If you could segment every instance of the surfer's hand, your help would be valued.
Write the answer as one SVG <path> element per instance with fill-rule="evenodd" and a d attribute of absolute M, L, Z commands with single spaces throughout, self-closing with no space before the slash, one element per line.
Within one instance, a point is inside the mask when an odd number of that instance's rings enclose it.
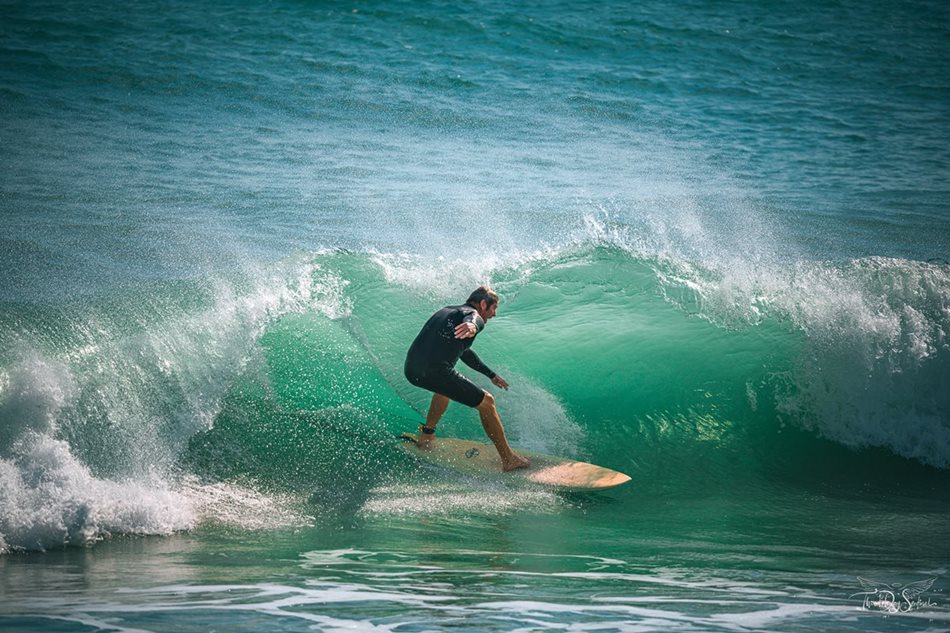
<path fill-rule="evenodd" d="M 498 375 L 491 379 L 492 384 L 508 391 L 509 385 L 503 378 Z"/>
<path fill-rule="evenodd" d="M 456 326 L 454 332 L 455 338 L 460 339 L 473 338 L 477 332 L 477 327 L 474 323 L 468 322 L 463 322 Z"/>

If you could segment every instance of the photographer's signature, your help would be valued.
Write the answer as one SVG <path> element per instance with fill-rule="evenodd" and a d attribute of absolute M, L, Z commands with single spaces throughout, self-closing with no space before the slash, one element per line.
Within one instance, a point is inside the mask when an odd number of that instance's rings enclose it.
<path fill-rule="evenodd" d="M 937 577 L 905 584 L 901 583 L 893 583 L 877 582 L 858 576 L 862 591 L 854 594 L 850 597 L 863 596 L 863 607 L 868 610 L 876 610 L 891 613 L 904 613 L 919 609 L 933 607 L 937 605 L 921 595 L 931 588 Z"/>

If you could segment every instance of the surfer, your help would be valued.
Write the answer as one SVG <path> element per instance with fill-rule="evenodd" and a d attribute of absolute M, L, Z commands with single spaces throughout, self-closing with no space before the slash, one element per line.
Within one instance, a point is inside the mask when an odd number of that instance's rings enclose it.
<path fill-rule="evenodd" d="M 433 439 L 436 426 L 452 400 L 478 410 L 483 427 L 499 453 L 504 471 L 527 467 L 529 460 L 513 451 L 508 443 L 493 396 L 456 371 L 454 367 L 459 359 L 471 368 L 487 376 L 495 386 L 508 390 L 509 383 L 485 365 L 470 348 L 477 334 L 484 328 L 487 321 L 495 316 L 499 300 L 498 295 L 485 285 L 473 291 L 464 305 L 444 307 L 431 316 L 410 346 L 405 363 L 405 374 L 410 383 L 434 392 L 424 426 L 420 427 L 419 448 L 429 448 Z"/>

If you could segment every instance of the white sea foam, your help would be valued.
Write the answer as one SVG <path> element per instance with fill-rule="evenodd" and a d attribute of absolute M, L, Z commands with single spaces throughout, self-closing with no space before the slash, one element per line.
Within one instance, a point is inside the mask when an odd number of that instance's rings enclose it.
<path fill-rule="evenodd" d="M 23 350 L 18 361 L 6 370 L 0 370 L 0 419 L 3 423 L 0 427 L 0 453 L 24 432 L 49 433 L 56 431 L 56 420 L 59 413 L 66 405 L 74 401 L 77 391 L 76 382 L 69 368 L 65 363 L 49 359 L 33 351 Z"/>
<path fill-rule="evenodd" d="M 562 506 L 563 502 L 553 492 L 529 488 L 509 488 L 485 479 L 478 480 L 460 476 L 457 481 L 433 481 L 421 486 L 417 484 L 380 486 L 372 490 L 370 497 L 362 506 L 360 513 L 366 516 L 449 516 L 474 513 L 489 516 L 521 513 L 527 511 L 550 511 Z"/>
<path fill-rule="evenodd" d="M 240 283 L 217 280 L 199 310 L 185 311 L 145 297 L 130 323 L 116 324 L 93 310 L 60 325 L 61 332 L 50 340 L 23 340 L 0 371 L 0 552 L 87 544 L 116 533 L 163 534 L 186 529 L 211 516 L 226 523 L 257 527 L 297 524 L 308 520 L 285 501 L 246 488 L 181 480 L 173 467 L 178 454 L 195 432 L 210 427 L 227 389 L 251 359 L 254 343 L 270 320 L 288 312 L 312 310 L 337 318 L 349 312 L 345 280 L 322 270 L 313 258 L 289 261 L 269 271 L 250 272 Z"/>
<path fill-rule="evenodd" d="M 515 272 L 523 278 L 531 273 L 533 263 L 548 261 L 558 254 L 558 249 L 544 248 L 530 251 L 516 251 L 501 253 L 495 250 L 460 255 L 453 258 L 442 256 L 424 257 L 402 253 L 369 253 L 372 259 L 382 272 L 387 283 L 410 289 L 417 295 L 440 300 L 461 302 L 475 288 L 482 284 L 491 284 L 493 277 L 503 272 L 508 273 Z"/>
<path fill-rule="evenodd" d="M 305 526 L 313 523 L 314 518 L 301 510 L 299 500 L 289 495 L 270 492 L 264 493 L 249 486 L 244 486 L 229 482 L 200 482 L 192 477 L 187 477 L 177 484 L 177 490 L 189 503 L 200 521 L 253 530 L 262 530 Z"/>
<path fill-rule="evenodd" d="M 195 516 L 191 506 L 183 496 L 171 490 L 161 482 L 126 481 L 122 482 L 98 479 L 71 452 L 66 442 L 29 431 L 10 447 L 7 458 L 0 459 L 0 538 L 5 551 L 16 549 L 43 549 L 67 545 L 86 545 L 115 533 L 134 534 L 165 534 L 189 528 L 194 524 Z"/>
<path fill-rule="evenodd" d="M 950 466 L 950 427 L 947 416 L 950 406 L 950 341 L 946 335 L 950 329 L 950 271 L 937 265 L 881 258 L 870 258 L 836 266 L 822 265 L 800 266 L 785 286 L 771 291 L 764 302 L 770 312 L 787 315 L 807 336 L 789 387 L 779 402 L 780 410 L 825 436 L 853 447 L 886 446 L 901 455 L 943 468 Z"/>

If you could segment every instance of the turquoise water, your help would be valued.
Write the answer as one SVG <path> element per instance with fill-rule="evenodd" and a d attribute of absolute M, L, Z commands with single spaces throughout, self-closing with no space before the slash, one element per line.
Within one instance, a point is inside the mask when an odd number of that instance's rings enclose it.
<path fill-rule="evenodd" d="M 949 630 L 950 542 L 950 105 L 950 11 L 939 2 L 799 4 L 645 3 L 313 3 L 282 0 L 268 3 L 0 3 L 0 616 L 0 629 L 15 631 L 379 630 L 862 631 Z M 404 352 L 428 315 L 489 281 L 503 304 L 475 348 L 513 387 L 494 395 L 514 445 L 594 462 L 631 474 L 631 484 L 598 495 L 569 495 L 427 468 L 397 450 L 394 435 L 418 426 L 429 398 L 402 378 Z M 482 439 L 476 414 L 453 405 L 439 428 L 447 436 Z M 899 594 L 913 582 L 927 587 L 909 600 Z"/>

